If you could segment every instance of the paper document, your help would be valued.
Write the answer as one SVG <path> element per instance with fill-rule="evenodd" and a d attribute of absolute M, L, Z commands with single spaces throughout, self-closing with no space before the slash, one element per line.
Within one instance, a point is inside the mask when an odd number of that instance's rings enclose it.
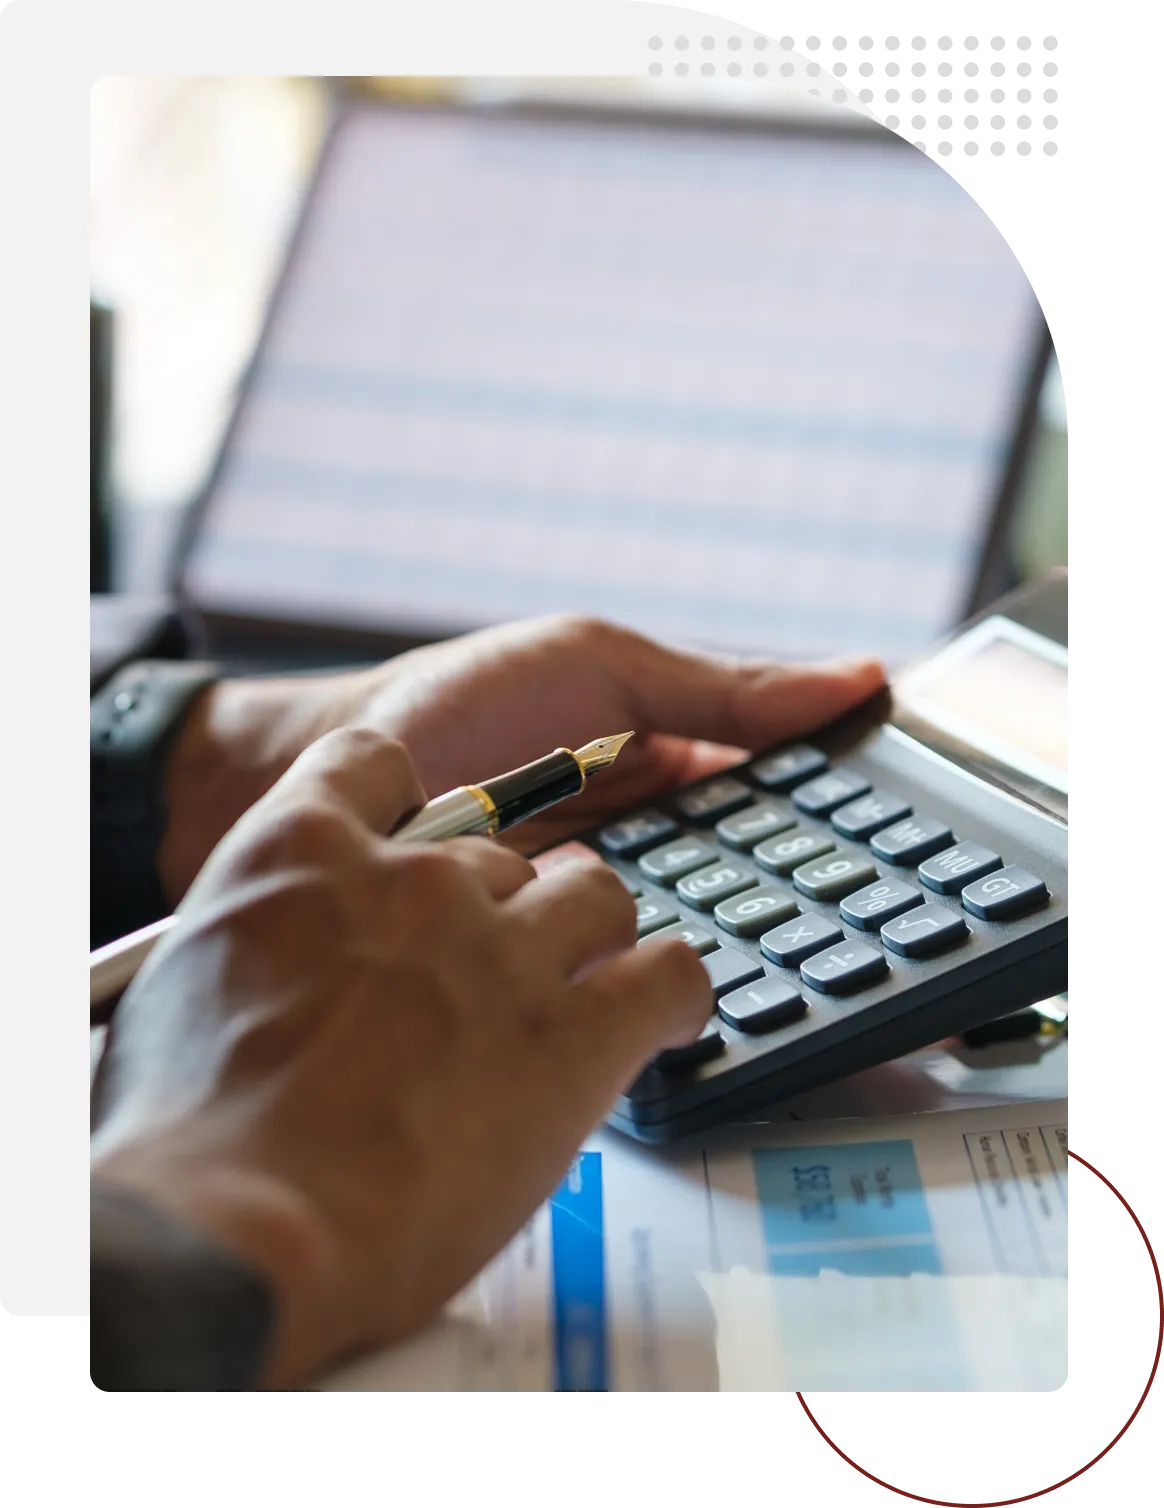
<path fill-rule="evenodd" d="M 588 1140 L 558 1191 L 430 1331 L 401 1347 L 346 1367 L 326 1388 L 489 1390 L 1038 1390 L 1058 1388 L 1066 1378 L 1066 1100 L 1056 1100 L 946 1114 L 734 1128 L 675 1151 L 643 1148 L 607 1130 Z"/>

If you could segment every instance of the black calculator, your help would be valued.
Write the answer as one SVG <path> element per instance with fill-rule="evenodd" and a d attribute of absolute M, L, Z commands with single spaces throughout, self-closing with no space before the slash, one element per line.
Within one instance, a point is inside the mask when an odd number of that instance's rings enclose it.
<path fill-rule="evenodd" d="M 700 954 L 718 1000 L 716 1013 L 695 1043 L 661 1054 L 617 1102 L 610 1123 L 640 1140 L 664 1141 L 690 1134 L 1060 993 L 1067 988 L 1066 577 L 1062 572 L 1034 589 L 1005 599 L 856 712 L 812 736 L 768 751 L 583 836 L 615 868 L 636 898 L 639 937 L 677 936 Z"/>

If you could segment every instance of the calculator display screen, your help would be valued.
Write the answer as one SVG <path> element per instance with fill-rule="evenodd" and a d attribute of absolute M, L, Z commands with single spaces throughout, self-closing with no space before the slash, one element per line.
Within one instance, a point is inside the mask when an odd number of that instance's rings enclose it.
<path fill-rule="evenodd" d="M 895 687 L 896 702 L 905 711 L 991 759 L 1065 794 L 1067 790 L 1067 648 L 999 615 L 985 619 L 941 651 L 902 676 Z"/>

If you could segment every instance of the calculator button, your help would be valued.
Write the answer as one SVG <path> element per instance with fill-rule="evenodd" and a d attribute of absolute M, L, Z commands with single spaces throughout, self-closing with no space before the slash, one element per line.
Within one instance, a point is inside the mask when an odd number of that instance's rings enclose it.
<path fill-rule="evenodd" d="M 643 897 L 636 902 L 637 936 L 641 938 L 663 927 L 679 921 L 679 914 L 664 902 L 648 897 Z"/>
<path fill-rule="evenodd" d="M 786 893 L 773 886 L 762 886 L 745 892 L 715 906 L 714 917 L 717 925 L 733 935 L 744 937 L 756 937 L 776 924 L 798 914 L 799 908 L 795 900 Z"/>
<path fill-rule="evenodd" d="M 704 1028 L 700 1035 L 691 1043 L 662 1051 L 653 1060 L 653 1066 L 665 1071 L 692 1067 L 721 1055 L 726 1045 L 713 1018 Z"/>
<path fill-rule="evenodd" d="M 777 791 L 786 791 L 805 780 L 824 771 L 828 766 L 827 756 L 819 750 L 807 744 L 797 744 L 783 750 L 761 757 L 750 766 L 750 773 L 757 782 L 766 788 Z"/>
<path fill-rule="evenodd" d="M 713 847 L 700 838 L 693 837 L 677 840 L 650 851 L 639 859 L 639 866 L 642 872 L 650 878 L 665 885 L 672 886 L 682 877 L 716 860 L 719 856 Z"/>
<path fill-rule="evenodd" d="M 925 898 L 918 889 L 896 878 L 883 878 L 848 896 L 841 904 L 841 918 L 856 927 L 871 931 L 878 930 L 883 923 L 923 903 Z"/>
<path fill-rule="evenodd" d="M 943 905 L 931 902 L 913 909 L 891 921 L 886 922 L 880 933 L 883 944 L 892 951 L 908 958 L 924 957 L 943 950 L 963 940 L 969 931 L 962 915 Z"/>
<path fill-rule="evenodd" d="M 673 837 L 679 830 L 673 818 L 655 810 L 649 810 L 623 819 L 602 829 L 598 835 L 601 846 L 608 853 L 623 857 L 632 857 Z"/>
<path fill-rule="evenodd" d="M 700 957 L 718 948 L 718 941 L 711 933 L 697 924 L 681 922 L 674 925 L 670 925 L 650 935 L 650 939 L 661 938 L 675 938 L 687 943 Z"/>
<path fill-rule="evenodd" d="M 709 824 L 751 802 L 753 794 L 750 788 L 734 777 L 724 776 L 707 782 L 684 792 L 675 798 L 675 807 L 684 819 L 695 824 Z"/>
<path fill-rule="evenodd" d="M 681 900 L 702 911 L 711 911 L 719 902 L 756 884 L 756 877 L 754 873 L 736 864 L 722 861 L 707 866 L 684 877 L 677 886 L 677 894 Z"/>
<path fill-rule="evenodd" d="M 918 878 L 928 888 L 943 894 L 956 894 L 969 884 L 987 874 L 1002 867 L 1002 858 L 982 845 L 971 841 L 962 841 L 930 858 L 918 868 Z"/>
<path fill-rule="evenodd" d="M 871 848 L 874 854 L 885 861 L 901 866 L 917 865 L 942 849 L 954 843 L 954 834 L 946 824 L 938 819 L 914 815 L 879 832 L 871 839 Z"/>
<path fill-rule="evenodd" d="M 875 789 L 867 794 L 838 808 L 831 816 L 832 826 L 844 836 L 852 840 L 865 841 L 882 828 L 909 815 L 913 809 L 908 802 L 892 794 Z"/>
<path fill-rule="evenodd" d="M 795 967 L 804 959 L 833 944 L 846 941 L 842 930 L 828 919 L 808 912 L 765 933 L 760 939 L 760 947 L 764 955 L 777 964 L 788 967 Z"/>
<path fill-rule="evenodd" d="M 975 916 L 988 920 L 997 920 L 1024 912 L 1045 903 L 1050 896 L 1044 880 L 1018 866 L 1008 865 L 969 885 L 962 892 L 962 904 Z"/>
<path fill-rule="evenodd" d="M 806 1013 L 807 1004 L 797 990 L 785 981 L 775 977 L 766 977 L 733 992 L 719 1001 L 718 1014 L 728 1025 L 742 1032 L 753 1034 L 764 1033 L 797 1021 Z"/>
<path fill-rule="evenodd" d="M 803 784 L 794 791 L 792 800 L 799 809 L 813 816 L 825 817 L 845 803 L 870 791 L 872 783 L 857 772 L 844 768 L 838 767 Z"/>
<path fill-rule="evenodd" d="M 863 854 L 853 851 L 839 850 L 800 865 L 792 874 L 793 884 L 804 894 L 817 901 L 837 901 L 879 878 L 877 869 Z"/>
<path fill-rule="evenodd" d="M 883 954 L 871 946 L 845 938 L 840 945 L 816 954 L 803 962 L 800 969 L 802 979 L 811 987 L 829 994 L 845 994 L 875 982 L 888 973 L 888 965 Z"/>
<path fill-rule="evenodd" d="M 763 976 L 763 966 L 750 957 L 734 949 L 721 948 L 715 952 L 706 955 L 702 961 L 711 983 L 716 999 L 739 987 Z"/>
<path fill-rule="evenodd" d="M 770 801 L 761 801 L 719 821 L 715 828 L 716 835 L 728 846 L 741 851 L 751 851 L 758 842 L 793 827 L 797 820 L 795 815 L 784 807 Z"/>
<path fill-rule="evenodd" d="M 779 875 L 786 876 L 803 863 L 835 849 L 835 843 L 829 836 L 799 826 L 762 842 L 753 851 L 752 856 L 762 867 Z"/>

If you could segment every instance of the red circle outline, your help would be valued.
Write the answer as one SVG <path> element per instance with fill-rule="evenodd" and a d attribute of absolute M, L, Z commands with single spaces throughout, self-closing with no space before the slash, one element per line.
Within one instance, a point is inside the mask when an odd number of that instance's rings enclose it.
<path fill-rule="evenodd" d="M 1164 1346 L 1164 1286 L 1154 1250 L 1141 1222 L 1119 1190 L 1091 1164 L 1069 1149 L 1067 1154 L 1100 1179 L 1122 1204 L 1134 1223 L 1147 1249 L 1155 1277 L 1159 1309 L 1158 1336 L 1153 1364 L 1146 1384 L 1132 1413 L 1114 1438 L 1086 1464 L 1050 1486 L 1014 1498 L 973 1503 L 936 1499 L 909 1492 L 881 1479 L 852 1460 L 827 1434 L 811 1411 L 802 1393 L 796 1395 L 806 1415 L 825 1442 L 852 1468 L 871 1481 L 902 1497 L 938 1508 L 1007 1508 L 1049 1494 L 1079 1477 L 1102 1459 L 1120 1440 L 1137 1417 L 1155 1380 Z"/>

